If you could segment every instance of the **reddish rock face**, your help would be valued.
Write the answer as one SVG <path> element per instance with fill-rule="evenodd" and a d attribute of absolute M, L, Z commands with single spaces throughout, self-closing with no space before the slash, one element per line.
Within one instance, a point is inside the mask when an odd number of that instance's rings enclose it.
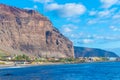
<path fill-rule="evenodd" d="M 47 18 L 40 14 L 32 10 L 26 10 L 13 7 L 8 6 L 1 4 L 0 5 L 0 48 L 10 52 L 12 54 L 19 54 L 23 53 L 31 56 L 42 57 L 59 57 L 57 58 L 66 57 L 74 57 L 74 53 L 73 46 L 72 42 L 62 35 L 56 28 L 52 26 L 52 24 Z"/>

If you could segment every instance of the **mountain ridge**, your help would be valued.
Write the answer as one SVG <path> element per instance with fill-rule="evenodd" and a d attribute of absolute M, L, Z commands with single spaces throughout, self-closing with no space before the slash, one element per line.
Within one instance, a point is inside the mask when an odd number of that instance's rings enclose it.
<path fill-rule="evenodd" d="M 103 49 L 94 48 L 82 47 L 74 46 L 74 50 L 75 56 L 76 58 L 81 57 L 120 57 L 118 55 L 110 51 L 102 50 Z"/>

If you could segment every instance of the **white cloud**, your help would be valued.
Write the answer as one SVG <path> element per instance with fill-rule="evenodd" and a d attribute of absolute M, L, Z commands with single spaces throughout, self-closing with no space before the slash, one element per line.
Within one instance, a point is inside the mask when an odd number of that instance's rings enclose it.
<path fill-rule="evenodd" d="M 58 12 L 60 16 L 65 17 L 71 17 L 78 16 L 84 14 L 86 10 L 85 6 L 81 4 L 71 3 L 62 4 L 52 3 L 53 4 L 49 4 L 46 6 L 46 10 L 49 11 L 57 11 Z"/>
<path fill-rule="evenodd" d="M 113 18 L 114 19 L 119 19 L 120 17 L 120 11 L 114 15 Z"/>
<path fill-rule="evenodd" d="M 70 17 L 77 16 L 83 14 L 85 12 L 86 8 L 82 5 L 81 4 L 69 3 L 70 4 L 65 4 L 61 10 L 60 9 L 60 13 L 61 13 L 63 17 L 67 17 L 65 16 Z"/>
<path fill-rule="evenodd" d="M 105 20 L 103 16 L 102 18 L 97 17 L 99 18 L 89 19 L 88 19 L 87 23 L 88 25 L 91 24 L 89 25 L 94 24 L 104 24 L 109 22 L 109 20 L 105 18 Z"/>
<path fill-rule="evenodd" d="M 97 14 L 97 11 L 90 11 L 89 14 L 91 16 L 93 16 Z"/>
<path fill-rule="evenodd" d="M 109 10 L 104 10 L 106 11 L 100 11 L 98 14 L 98 16 L 102 17 L 107 16 L 111 13 L 110 12 Z"/>
<path fill-rule="evenodd" d="M 119 13 L 118 15 L 114 15 L 113 18 L 114 19 L 116 19 L 120 18 L 120 17 Z"/>
<path fill-rule="evenodd" d="M 62 33 L 63 34 L 68 37 L 69 37 L 69 39 L 73 40 L 73 37 L 75 40 L 78 36 L 79 37 L 76 30 L 78 29 L 78 26 L 77 26 L 73 24 L 67 24 L 63 25 L 60 29 L 60 30 Z"/>
<path fill-rule="evenodd" d="M 108 16 L 111 12 L 111 10 L 103 10 L 101 11 L 93 10 L 89 12 L 89 15 L 92 16 L 96 16 L 101 17 Z"/>
<path fill-rule="evenodd" d="M 64 30 L 64 32 L 71 32 L 73 30 L 67 27 L 65 27 Z"/>
<path fill-rule="evenodd" d="M 119 41 L 120 39 L 120 37 L 117 35 L 105 35 L 91 34 L 87 34 L 83 33 L 82 35 L 78 35 L 80 34 L 76 35 L 80 37 L 79 38 L 75 38 L 74 36 L 74 40 L 75 40 L 80 44 L 100 44 L 103 43 L 101 44 L 106 43 L 117 41 Z"/>
<path fill-rule="evenodd" d="M 111 8 L 113 9 L 109 9 L 101 11 L 98 12 L 98 17 L 104 17 L 102 18 L 108 17 L 112 18 L 110 17 L 116 13 L 114 12 L 118 9 L 116 8 Z"/>
<path fill-rule="evenodd" d="M 110 26 L 110 30 L 111 29 L 114 31 L 120 31 L 120 27 L 112 26 Z"/>
<path fill-rule="evenodd" d="M 90 21 L 89 19 L 87 23 L 90 24 L 94 24 L 98 22 L 98 20 L 94 19 L 90 19 Z"/>
<path fill-rule="evenodd" d="M 62 30 L 61 31 L 65 34 L 69 34 L 69 32 L 75 31 L 78 27 L 72 24 L 67 24 L 62 26 Z"/>
<path fill-rule="evenodd" d="M 34 6 L 30 8 L 31 7 L 25 7 L 24 9 L 32 10 L 36 10 L 38 7 L 39 6 L 35 5 Z"/>
<path fill-rule="evenodd" d="M 53 2 L 53 0 L 33 0 L 34 2 L 45 3 Z"/>
<path fill-rule="evenodd" d="M 39 7 L 36 5 L 34 5 L 33 8 L 36 9 Z"/>
<path fill-rule="evenodd" d="M 50 11 L 57 10 L 63 7 L 61 6 L 63 5 L 59 5 L 56 3 L 51 3 L 53 4 L 49 4 L 46 6 L 46 10 Z"/>
<path fill-rule="evenodd" d="M 92 39 L 84 39 L 83 42 L 85 44 L 91 43 L 94 42 Z"/>
<path fill-rule="evenodd" d="M 103 5 L 101 6 L 104 8 L 109 8 L 116 4 L 118 4 L 119 0 L 100 0 Z"/>
<path fill-rule="evenodd" d="M 71 23 L 79 23 L 81 21 L 79 17 L 67 17 L 69 18 L 65 19 Z"/>
<path fill-rule="evenodd" d="M 115 18 L 113 19 L 120 17 L 119 15 L 120 15 L 120 14 L 117 14 L 116 13 L 118 9 L 116 8 L 112 8 L 110 9 L 96 10 L 92 10 L 89 12 L 89 16 L 95 16 L 92 18 L 88 19 L 88 24 L 92 24 L 101 23 L 109 23 L 107 22 L 112 21 L 113 23 L 112 18 Z"/>
<path fill-rule="evenodd" d="M 33 8 L 26 7 L 23 9 L 31 10 L 35 10 Z"/>

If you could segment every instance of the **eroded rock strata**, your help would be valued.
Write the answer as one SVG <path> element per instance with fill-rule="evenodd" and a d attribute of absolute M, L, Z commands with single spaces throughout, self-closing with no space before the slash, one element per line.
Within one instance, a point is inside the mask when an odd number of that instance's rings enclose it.
<path fill-rule="evenodd" d="M 21 9 L 14 7 L 9 6 L 1 4 L 0 5 L 0 48 L 4 49 L 4 50 L 8 51 L 12 54 L 16 54 L 25 53 L 25 54 L 34 56 L 39 57 L 60 57 L 58 58 L 65 57 L 74 57 L 74 53 L 73 46 L 72 42 L 61 34 L 55 27 L 53 27 L 52 23 L 45 17 L 37 12 L 33 10 L 29 10 Z"/>

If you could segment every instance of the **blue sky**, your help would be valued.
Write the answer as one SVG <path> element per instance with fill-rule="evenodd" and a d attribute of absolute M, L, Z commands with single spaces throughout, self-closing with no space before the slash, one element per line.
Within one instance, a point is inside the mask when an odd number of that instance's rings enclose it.
<path fill-rule="evenodd" d="M 120 1 L 118 0 L 0 0 L 0 3 L 8 4 L 9 5 L 19 7 L 19 8 L 32 9 L 36 10 L 42 14 L 48 17 L 56 28 L 57 28 L 66 36 L 71 40 L 72 40 L 75 46 L 79 46 L 95 48 L 108 49 L 119 49 L 120 47 L 120 7 Z"/>

